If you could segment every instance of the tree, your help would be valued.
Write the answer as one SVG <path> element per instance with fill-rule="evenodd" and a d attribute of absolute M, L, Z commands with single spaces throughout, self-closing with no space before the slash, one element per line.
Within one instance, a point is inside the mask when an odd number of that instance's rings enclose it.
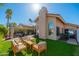
<path fill-rule="evenodd" d="M 13 23 L 9 23 L 9 27 L 11 24 L 12 26 L 16 26 L 17 25 L 16 22 L 11 22 Z"/>
<path fill-rule="evenodd" d="M 7 35 L 8 31 L 8 28 L 2 25 L 0 25 L 0 34 L 4 35 L 3 36 Z"/>
<path fill-rule="evenodd" d="M 14 27 L 15 26 L 18 25 L 14 22 L 12 23 Z"/>
<path fill-rule="evenodd" d="M 32 24 L 33 22 L 31 18 L 30 17 L 29 20 Z"/>
<path fill-rule="evenodd" d="M 6 13 L 7 23 L 7 27 L 9 27 L 9 20 L 11 20 L 12 13 L 12 9 L 7 9 L 5 13 Z"/>
<path fill-rule="evenodd" d="M 2 7 L 4 4 L 5 3 L 0 3 L 0 7 Z"/>

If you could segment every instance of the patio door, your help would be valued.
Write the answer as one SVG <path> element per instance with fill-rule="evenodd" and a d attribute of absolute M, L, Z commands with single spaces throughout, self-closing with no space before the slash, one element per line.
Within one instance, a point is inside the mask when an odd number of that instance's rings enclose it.
<path fill-rule="evenodd" d="M 65 34 L 68 34 L 68 31 L 70 30 L 66 29 L 65 28 L 65 32 L 64 30 Z"/>

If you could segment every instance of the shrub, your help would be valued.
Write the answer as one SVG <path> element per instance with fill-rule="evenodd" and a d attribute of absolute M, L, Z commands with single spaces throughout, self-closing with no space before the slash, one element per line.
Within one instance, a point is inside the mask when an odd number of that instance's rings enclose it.
<path fill-rule="evenodd" d="M 0 25 L 0 34 L 3 34 L 4 36 L 7 35 L 8 31 L 8 28 L 2 25 Z"/>

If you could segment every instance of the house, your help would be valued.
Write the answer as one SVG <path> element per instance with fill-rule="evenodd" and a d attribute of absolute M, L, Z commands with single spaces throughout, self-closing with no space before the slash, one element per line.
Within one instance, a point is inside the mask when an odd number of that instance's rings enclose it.
<path fill-rule="evenodd" d="M 34 27 L 29 25 L 19 24 L 20 25 L 12 26 L 10 27 L 11 35 L 12 36 L 16 37 L 19 36 L 29 35 L 34 34 Z M 14 36 L 13 34 L 14 32 Z"/>
<path fill-rule="evenodd" d="M 69 32 L 71 34 L 76 34 L 76 30 L 79 29 L 79 25 L 72 24 L 70 23 L 66 23 L 63 19 L 61 15 L 59 14 L 48 13 L 48 12 L 47 8 L 43 7 L 41 10 L 40 8 L 39 15 L 36 19 L 35 21 L 36 23 L 36 32 L 39 36 L 41 38 L 46 39 L 47 38 L 57 40 L 60 35 L 60 33 L 68 34 L 67 33 Z"/>

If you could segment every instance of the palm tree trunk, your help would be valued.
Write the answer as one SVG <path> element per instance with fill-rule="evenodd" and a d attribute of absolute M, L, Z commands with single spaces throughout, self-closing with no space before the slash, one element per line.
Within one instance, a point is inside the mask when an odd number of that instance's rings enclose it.
<path fill-rule="evenodd" d="M 7 19 L 7 29 L 9 26 L 9 19 Z"/>
<path fill-rule="evenodd" d="M 10 31 L 9 26 L 9 19 L 7 19 L 7 25 L 8 31 L 8 35 L 10 35 L 10 32 L 9 29 Z"/>

